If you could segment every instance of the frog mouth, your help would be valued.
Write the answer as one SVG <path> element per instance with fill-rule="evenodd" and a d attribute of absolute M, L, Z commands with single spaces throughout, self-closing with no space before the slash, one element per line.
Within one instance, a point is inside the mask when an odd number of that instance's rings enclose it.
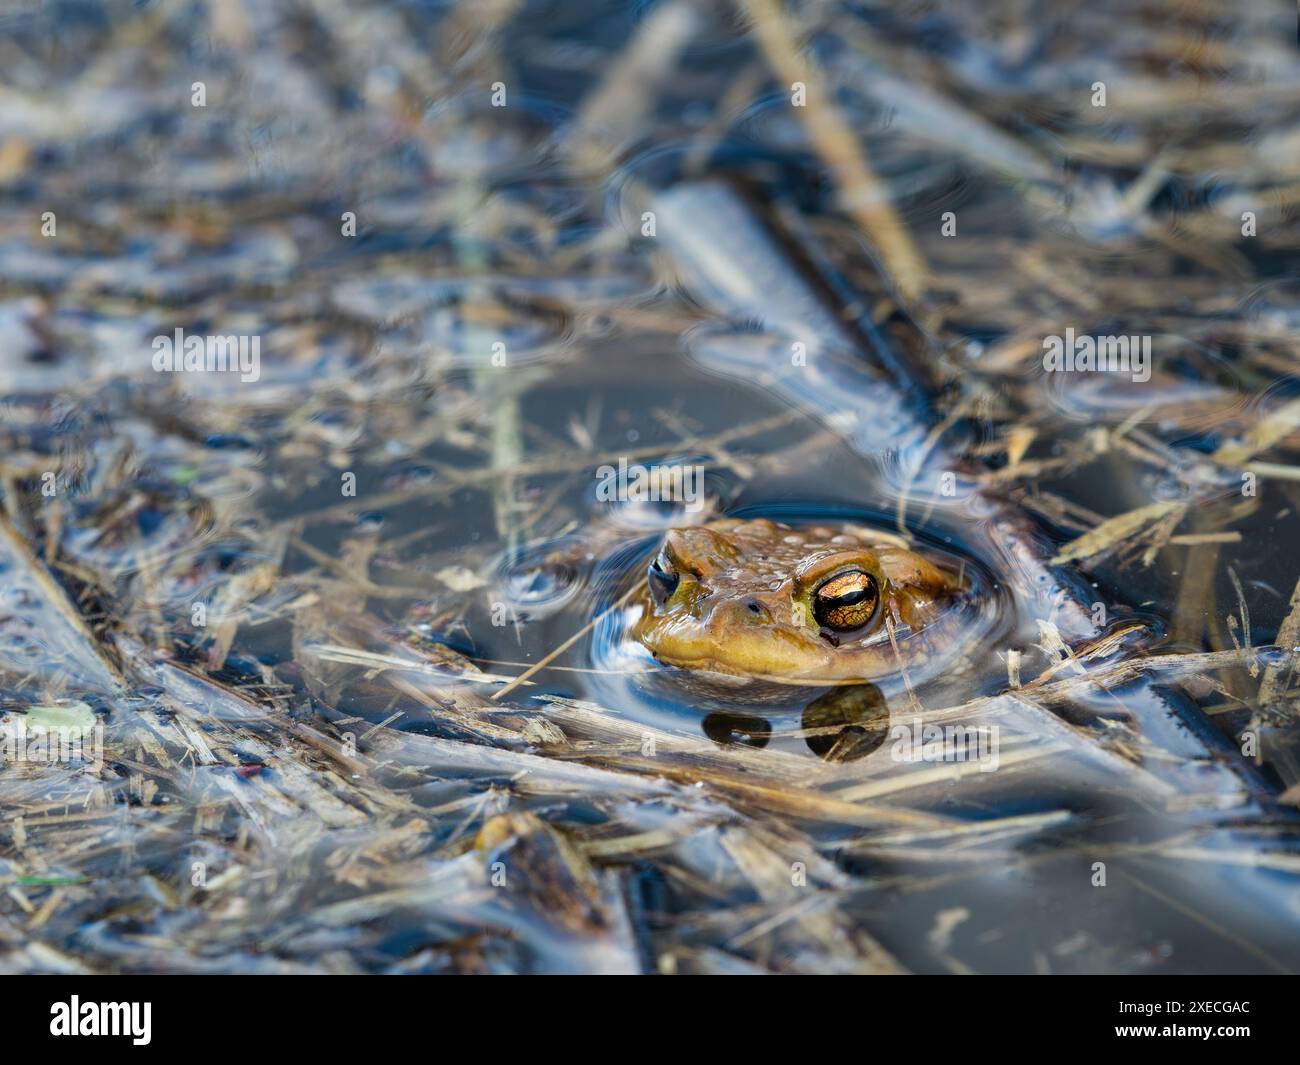
<path fill-rule="evenodd" d="M 781 659 L 780 650 L 789 651 L 790 647 L 780 648 L 775 638 L 766 636 L 738 644 L 733 640 L 726 655 L 718 654 L 718 649 L 710 646 L 696 649 L 690 635 L 693 630 L 703 636 L 703 625 L 687 626 L 678 621 L 665 627 L 669 632 L 647 631 L 638 626 L 633 634 L 660 664 L 697 675 L 708 675 L 731 687 L 754 680 L 798 687 L 834 685 L 859 682 L 861 678 L 846 678 L 832 667 L 835 652 L 831 647 L 807 636 L 781 630 L 782 635 L 796 639 L 803 653 L 798 660 L 791 658 Z"/>

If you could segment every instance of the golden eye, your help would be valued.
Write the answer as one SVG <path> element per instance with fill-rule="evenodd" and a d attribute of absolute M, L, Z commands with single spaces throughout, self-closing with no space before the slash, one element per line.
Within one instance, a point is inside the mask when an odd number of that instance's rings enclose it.
<path fill-rule="evenodd" d="M 833 630 L 843 632 L 857 629 L 869 622 L 875 613 L 879 597 L 875 578 L 863 571 L 855 570 L 837 574 L 826 581 L 817 589 L 814 599 L 814 614 L 820 625 Z"/>

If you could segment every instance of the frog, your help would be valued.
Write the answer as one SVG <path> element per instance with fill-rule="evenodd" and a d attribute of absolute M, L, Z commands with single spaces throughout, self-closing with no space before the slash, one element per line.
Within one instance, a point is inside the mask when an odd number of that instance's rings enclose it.
<path fill-rule="evenodd" d="M 630 633 L 661 665 L 692 673 L 800 686 L 850 685 L 930 672 L 959 653 L 971 633 L 970 610 L 975 592 L 969 574 L 947 557 L 924 553 L 900 537 L 855 524 L 788 525 L 765 518 L 725 518 L 667 531 L 639 590 L 640 613 Z"/>

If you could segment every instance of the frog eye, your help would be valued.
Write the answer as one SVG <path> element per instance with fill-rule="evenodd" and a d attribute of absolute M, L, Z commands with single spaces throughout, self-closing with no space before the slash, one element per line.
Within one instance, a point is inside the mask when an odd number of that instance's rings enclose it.
<path fill-rule="evenodd" d="M 651 593 L 656 602 L 661 605 L 673 594 L 679 582 L 680 577 L 674 565 L 664 552 L 661 552 L 651 564 L 648 570 L 648 582 Z"/>
<path fill-rule="evenodd" d="M 825 581 L 817 590 L 814 597 L 814 614 L 820 625 L 832 630 L 842 632 L 858 629 L 870 621 L 876 610 L 879 597 L 875 578 L 859 569 L 838 574 Z"/>

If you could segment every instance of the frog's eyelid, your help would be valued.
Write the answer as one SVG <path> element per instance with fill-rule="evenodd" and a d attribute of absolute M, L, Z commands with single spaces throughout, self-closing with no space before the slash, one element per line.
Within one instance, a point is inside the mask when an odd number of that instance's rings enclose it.
<path fill-rule="evenodd" d="M 665 543 L 653 560 L 652 565 L 658 565 L 662 558 L 671 568 L 671 573 L 681 579 L 689 579 L 699 581 L 703 579 L 701 574 L 696 568 L 684 565 L 671 553 L 668 543 Z"/>
<path fill-rule="evenodd" d="M 848 573 L 835 576 L 821 583 L 815 592 L 819 598 L 843 602 L 856 594 L 863 597 L 876 595 L 876 580 L 869 575 L 862 572 L 863 581 L 851 585 L 841 590 L 832 590 L 829 586 L 839 581 L 844 577 L 857 575 L 861 571 L 849 571 Z"/>
<path fill-rule="evenodd" d="M 847 564 L 820 575 L 810 581 L 804 578 L 805 585 L 814 597 L 820 595 L 823 588 L 840 578 L 856 573 L 860 573 L 868 579 L 868 588 L 878 594 L 882 583 L 882 578 L 869 568 L 860 564 Z"/>
<path fill-rule="evenodd" d="M 839 552 L 802 562 L 794 567 L 793 576 L 797 585 L 812 593 L 829 581 L 852 572 L 861 572 L 874 579 L 879 587 L 886 583 L 885 574 L 875 557 L 866 557 L 858 553 Z M 832 564 L 826 565 L 829 560 Z"/>

